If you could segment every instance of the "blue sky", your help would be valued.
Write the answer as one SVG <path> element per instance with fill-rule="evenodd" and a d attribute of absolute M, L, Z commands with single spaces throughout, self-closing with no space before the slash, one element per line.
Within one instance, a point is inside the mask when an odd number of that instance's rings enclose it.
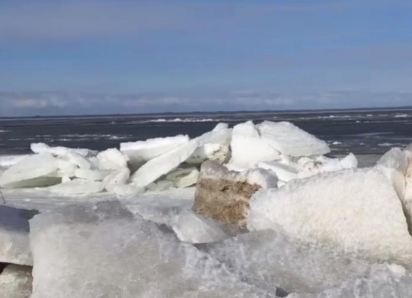
<path fill-rule="evenodd" d="M 286 0 L 282 1 L 256 0 L 252 1 L 234 0 L 149 1 L 113 0 L 94 1 L 84 0 L 38 0 L 34 1 L 0 0 L 0 116 L 9 116 L 187 111 L 242 110 L 375 107 L 412 105 L 412 0 Z"/>

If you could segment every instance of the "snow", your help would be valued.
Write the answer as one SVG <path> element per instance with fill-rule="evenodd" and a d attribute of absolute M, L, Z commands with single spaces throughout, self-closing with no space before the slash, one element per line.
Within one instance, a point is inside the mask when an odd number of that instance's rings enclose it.
<path fill-rule="evenodd" d="M 179 135 L 174 137 L 158 138 L 149 139 L 145 141 L 142 141 L 123 143 L 120 144 L 120 151 L 127 156 L 132 167 L 136 169 L 146 162 L 152 159 L 165 154 L 168 152 L 173 150 L 180 146 L 189 142 L 189 137 L 186 135 Z"/>
<path fill-rule="evenodd" d="M 91 181 L 80 179 L 74 179 L 72 181 L 52 186 L 47 189 L 52 193 L 63 195 L 84 195 L 98 193 L 104 190 L 105 186 L 102 182 L 95 181 Z"/>
<path fill-rule="evenodd" d="M 104 170 L 116 170 L 124 168 L 127 168 L 127 159 L 125 155 L 117 149 L 116 148 L 112 148 L 99 153 L 97 156 L 98 161 L 99 169 Z"/>
<path fill-rule="evenodd" d="M 273 148 L 285 155 L 293 156 L 297 157 L 306 156 L 322 155 L 330 152 L 330 148 L 328 147 L 327 143 L 302 130 L 291 123 L 287 122 L 277 122 L 265 121 L 256 126 L 263 140 L 267 140 Z"/>
<path fill-rule="evenodd" d="M 375 261 L 396 261 L 407 266 L 412 266 L 412 239 L 409 233 L 401 203 L 391 184 L 378 169 L 363 169 L 361 170 L 346 170 L 337 172 L 322 174 L 306 179 L 292 181 L 281 188 L 257 192 L 251 201 L 250 212 L 248 219 L 248 227 L 251 231 L 256 230 L 271 229 L 285 233 L 294 239 L 308 243 L 321 244 L 325 243 L 336 246 L 337 250 Z"/>
<path fill-rule="evenodd" d="M 163 175 L 168 173 L 172 170 L 178 167 L 181 163 L 185 161 L 191 156 L 198 146 L 197 140 L 192 140 L 189 142 L 181 145 L 173 150 L 168 152 L 149 161 L 137 170 L 131 177 L 131 181 L 135 183 L 139 187 L 144 187 L 155 181 Z"/>
<path fill-rule="evenodd" d="M 58 169 L 58 162 L 53 156 L 47 153 L 35 155 L 25 158 L 13 166 L 7 169 L 0 178 L 0 186 L 4 188 L 18 188 L 23 187 L 48 185 L 56 183 L 56 179 L 50 178 L 49 180 L 47 176 L 52 176 Z"/>
<path fill-rule="evenodd" d="M 33 211 L 13 208 L 8 206 L 0 205 L 0 263 L 10 263 L 22 265 L 32 265 L 32 257 L 29 245 L 29 224 L 28 220 L 37 213 Z"/>
<path fill-rule="evenodd" d="M 124 298 L 147 297 L 216 297 L 262 298 L 275 296 L 246 283 L 213 258 L 189 245 L 183 244 L 172 234 L 153 223 L 145 221 L 140 216 L 134 216 L 117 202 L 104 202 L 91 207 L 79 206 L 67 207 L 59 211 L 41 214 L 30 221 L 31 233 L 31 244 L 35 265 L 33 272 L 33 293 L 31 298 L 75 298 L 120 297 Z"/>
<path fill-rule="evenodd" d="M 278 151 L 271 146 L 268 140 L 260 138 L 259 132 L 251 121 L 249 122 L 238 124 L 233 129 L 231 142 L 230 146 L 231 146 L 232 157 L 230 163 L 237 167 L 246 169 L 254 167 L 257 163 L 264 161 L 271 161 L 280 159 L 280 155 Z"/>

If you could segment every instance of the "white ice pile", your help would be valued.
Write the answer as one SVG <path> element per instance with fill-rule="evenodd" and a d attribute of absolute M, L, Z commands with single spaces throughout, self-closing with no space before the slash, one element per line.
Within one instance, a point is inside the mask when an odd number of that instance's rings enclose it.
<path fill-rule="evenodd" d="M 118 202 L 105 202 L 91 207 L 80 206 L 68 207 L 59 211 L 42 214 L 31 220 L 31 244 L 35 264 L 33 272 L 33 293 L 31 298 L 82 298 L 119 297 L 126 298 L 145 297 L 149 298 L 162 297 L 176 298 L 181 297 L 196 298 L 227 297 L 262 298 L 276 296 L 243 281 L 215 259 L 192 246 L 181 243 L 173 234 L 155 224 L 144 220 L 139 216 L 134 216 Z"/>
<path fill-rule="evenodd" d="M 0 177 L 0 187 L 9 189 L 20 188 L 48 187 L 50 193 L 65 195 L 89 195 L 94 193 L 109 192 L 121 197 L 133 196 L 146 191 L 163 191 L 175 188 L 183 188 L 195 185 L 199 176 L 199 169 L 203 162 L 210 160 L 223 164 L 228 168 L 239 172 L 262 168 L 276 174 L 279 181 L 277 186 L 282 186 L 292 180 L 299 179 L 325 172 L 357 167 L 357 160 L 353 154 L 343 159 L 322 156 L 330 151 L 327 144 L 290 123 L 284 122 L 277 123 L 266 121 L 257 125 L 250 121 L 229 128 L 228 124 L 220 123 L 212 130 L 192 140 L 186 135 L 181 135 L 120 144 L 120 149 L 113 148 L 100 152 L 87 149 L 74 149 L 63 147 L 52 147 L 42 143 L 31 144 L 31 150 L 35 154 L 20 158 L 1 159 L 4 172 Z"/>

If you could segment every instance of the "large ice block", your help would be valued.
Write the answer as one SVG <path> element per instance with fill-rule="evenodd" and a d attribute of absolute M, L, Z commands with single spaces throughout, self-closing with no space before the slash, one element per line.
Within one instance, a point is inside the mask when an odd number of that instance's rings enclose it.
<path fill-rule="evenodd" d="M 256 126 L 263 140 L 267 140 L 273 148 L 285 155 L 300 157 L 301 156 L 306 156 L 323 155 L 329 153 L 330 149 L 327 144 L 327 143 L 306 132 L 289 122 L 277 122 L 265 121 Z"/>
<path fill-rule="evenodd" d="M 120 151 L 125 154 L 128 158 L 133 170 L 135 170 L 148 161 L 154 158 L 165 154 L 172 150 L 177 148 L 189 142 L 189 137 L 186 135 L 178 135 L 178 136 L 162 138 L 155 138 L 142 141 L 123 143 L 120 144 Z"/>
<path fill-rule="evenodd" d="M 148 185 L 156 180 L 162 176 L 168 173 L 177 167 L 191 156 L 198 146 L 197 140 L 191 140 L 191 141 L 180 146 L 168 152 L 149 161 L 136 171 L 131 177 L 131 181 L 139 187 L 144 187 Z"/>
<path fill-rule="evenodd" d="M 131 298 L 142 297 L 195 298 L 218 297 L 261 298 L 275 296 L 246 283 L 229 271 L 217 261 L 190 245 L 181 243 L 173 234 L 155 224 L 144 220 L 138 216 L 134 216 L 117 202 L 104 202 L 93 206 L 71 206 L 55 212 L 44 213 L 31 220 L 31 244 L 35 265 L 33 272 L 33 293 L 31 298 L 90 298 L 113 297 Z"/>
<path fill-rule="evenodd" d="M 316 293 L 339 285 L 347 280 L 366 275 L 370 267 L 368 262 L 356 259 L 338 253 L 328 246 L 317 246 L 294 241 L 286 236 L 271 230 L 265 230 L 243 234 L 226 240 L 201 246 L 199 248 L 225 264 L 234 272 L 241 275 L 245 279 L 261 288 L 274 293 L 277 288 L 281 288 L 287 292 Z"/>
<path fill-rule="evenodd" d="M 258 163 L 264 161 L 271 161 L 280 159 L 280 154 L 270 143 L 267 139 L 262 139 L 259 134 L 258 130 L 254 126 L 253 122 L 249 121 L 249 122 L 238 124 L 233 129 L 231 142 L 230 146 L 231 146 L 232 157 L 230 163 L 240 168 L 248 169 L 249 168 L 253 168 Z"/>
<path fill-rule="evenodd" d="M 7 188 L 14 188 L 44 186 L 52 185 L 60 182 L 60 180 L 55 177 L 48 178 L 54 175 L 58 169 L 58 163 L 56 158 L 47 153 L 43 153 L 25 158 L 16 164 L 5 170 L 5 171 L 0 178 L 0 187 Z"/>
<path fill-rule="evenodd" d="M 76 179 L 60 184 L 52 186 L 48 188 L 49 192 L 56 194 L 63 195 L 84 195 L 98 193 L 104 190 L 105 186 L 103 182 L 97 181 L 92 181 L 80 179 Z"/>
<path fill-rule="evenodd" d="M 412 239 L 409 233 L 401 203 L 392 185 L 378 169 L 361 169 L 359 170 L 347 170 L 319 175 L 306 179 L 293 181 L 279 189 L 273 189 L 259 192 L 252 198 L 248 223 L 248 229 L 253 230 L 271 229 L 282 232 L 294 239 L 309 243 L 335 245 L 337 249 L 369 260 L 395 262 L 408 266 L 412 266 Z"/>
<path fill-rule="evenodd" d="M 111 148 L 99 153 L 97 156 L 99 169 L 104 170 L 118 170 L 123 168 L 127 168 L 127 159 L 125 155 L 117 149 L 115 148 Z"/>

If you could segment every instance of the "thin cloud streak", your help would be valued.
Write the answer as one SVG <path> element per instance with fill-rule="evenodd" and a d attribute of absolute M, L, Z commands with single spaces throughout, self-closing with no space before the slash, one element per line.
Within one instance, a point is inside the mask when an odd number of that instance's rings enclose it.
<path fill-rule="evenodd" d="M 211 112 L 215 111 L 264 110 L 289 110 L 363 108 L 368 107 L 396 107 L 412 105 L 412 93 L 388 92 L 341 91 L 305 94 L 282 94 L 270 91 L 262 92 L 239 90 L 199 96 L 184 94 L 179 95 L 149 94 L 123 95 L 85 94 L 73 94 L 54 92 L 46 92 L 0 93 L 0 117 L 17 116 L 33 116 L 85 114 L 119 114 L 142 113 L 154 113 L 174 111 L 179 112 L 204 111 Z"/>

